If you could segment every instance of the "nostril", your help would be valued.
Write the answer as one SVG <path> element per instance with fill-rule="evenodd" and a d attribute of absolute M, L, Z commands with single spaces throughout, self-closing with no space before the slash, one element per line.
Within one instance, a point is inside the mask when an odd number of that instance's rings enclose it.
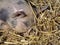
<path fill-rule="evenodd" d="M 27 16 L 27 14 L 23 11 L 18 11 L 14 13 L 13 17 L 19 17 L 20 16 L 22 18 Z"/>

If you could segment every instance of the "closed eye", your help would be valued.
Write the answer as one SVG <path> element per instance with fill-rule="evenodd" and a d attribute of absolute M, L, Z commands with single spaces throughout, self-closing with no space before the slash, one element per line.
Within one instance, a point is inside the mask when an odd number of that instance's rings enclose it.
<path fill-rule="evenodd" d="M 17 11 L 16 14 L 15 12 L 13 17 L 19 17 L 20 16 L 22 18 L 27 16 L 27 14 L 25 12 L 21 11 Z"/>

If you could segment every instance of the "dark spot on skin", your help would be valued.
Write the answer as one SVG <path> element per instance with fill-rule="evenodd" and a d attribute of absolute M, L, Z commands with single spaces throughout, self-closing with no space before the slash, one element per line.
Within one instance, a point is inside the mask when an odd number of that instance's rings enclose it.
<path fill-rule="evenodd" d="M 5 9 L 1 9 L 0 12 L 0 20 L 6 21 L 8 18 L 8 11 Z"/>
<path fill-rule="evenodd" d="M 0 0 L 0 2 L 2 1 L 4 0 Z"/>
<path fill-rule="evenodd" d="M 28 27 L 30 25 L 28 21 L 24 22 L 23 23 Z"/>
<path fill-rule="evenodd" d="M 20 1 L 17 2 L 18 5 L 24 4 L 24 2 L 20 0 Z"/>
<path fill-rule="evenodd" d="M 11 21 L 12 27 L 15 28 L 17 24 L 17 20 L 13 19 L 15 20 Z"/>

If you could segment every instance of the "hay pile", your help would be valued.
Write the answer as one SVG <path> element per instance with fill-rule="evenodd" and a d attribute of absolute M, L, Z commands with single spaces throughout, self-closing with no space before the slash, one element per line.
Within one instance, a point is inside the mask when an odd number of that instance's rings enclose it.
<path fill-rule="evenodd" d="M 13 29 L 4 30 L 0 30 L 0 45 L 60 45 L 60 0 L 28 0 L 28 2 L 31 6 L 35 16 L 35 24 L 32 25 L 31 29 L 28 29 L 30 30 L 25 33 L 21 33 L 19 34 L 12 30 Z"/>

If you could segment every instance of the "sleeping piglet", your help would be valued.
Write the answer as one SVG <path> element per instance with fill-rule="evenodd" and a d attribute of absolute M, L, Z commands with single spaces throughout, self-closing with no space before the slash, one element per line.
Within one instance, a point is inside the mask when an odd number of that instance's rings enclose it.
<path fill-rule="evenodd" d="M 29 4 L 26 4 L 28 3 L 24 0 L 0 0 L 0 20 L 4 21 L 6 23 L 14 30 L 19 33 L 28 31 L 28 30 L 34 22 L 34 17 L 31 7 L 30 8 Z M 1 22 L 0 24 L 2 24 Z"/>

